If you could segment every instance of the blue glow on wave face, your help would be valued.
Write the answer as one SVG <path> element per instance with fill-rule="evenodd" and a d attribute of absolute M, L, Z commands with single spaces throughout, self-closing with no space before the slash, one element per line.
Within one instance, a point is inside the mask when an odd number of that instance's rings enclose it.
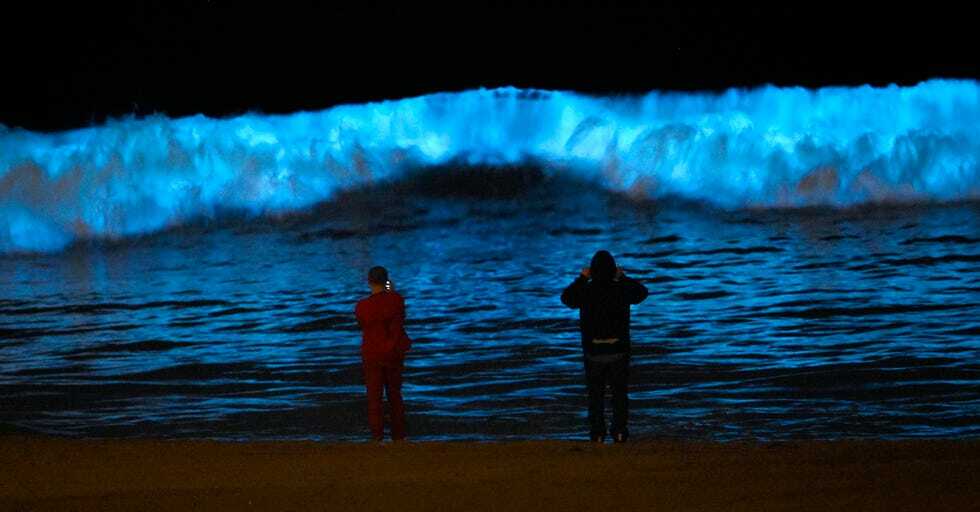
<path fill-rule="evenodd" d="M 223 210 L 243 210 L 259 214 L 301 209 L 329 198 L 338 191 L 396 177 L 407 168 L 457 161 L 475 164 L 508 164 L 530 159 L 546 164 L 548 173 L 572 173 L 602 182 L 608 189 L 650 198 L 677 196 L 730 208 L 757 207 L 844 206 L 883 201 L 950 201 L 980 198 L 980 89 L 976 82 L 935 80 L 912 87 L 803 89 L 770 87 L 713 94 L 651 93 L 641 97 L 590 97 L 572 93 L 503 89 L 441 94 L 373 104 L 342 106 L 320 112 L 275 116 L 251 114 L 229 119 L 155 117 L 114 121 L 107 125 L 54 134 L 41 134 L 0 127 L 0 252 L 57 250 L 79 238 L 113 238 L 163 229 L 194 217 L 214 215 Z"/>

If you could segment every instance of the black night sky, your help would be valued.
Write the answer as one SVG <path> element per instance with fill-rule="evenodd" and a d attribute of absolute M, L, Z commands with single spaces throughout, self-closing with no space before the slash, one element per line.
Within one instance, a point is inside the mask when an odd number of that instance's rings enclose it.
<path fill-rule="evenodd" d="M 856 8 L 857 2 L 802 6 L 782 4 L 710 7 L 687 3 L 625 8 L 542 5 L 531 7 L 408 6 L 347 8 L 340 4 L 272 3 L 254 4 L 214 0 L 64 6 L 42 1 L 27 7 L 5 7 L 0 26 L 4 48 L 0 124 L 45 131 L 102 123 L 107 117 L 164 113 L 173 117 L 199 113 L 222 117 L 248 111 L 285 112 L 322 109 L 336 104 L 396 98 L 434 92 L 509 85 L 608 94 L 638 93 L 653 90 L 717 90 L 766 84 L 807 86 L 912 84 L 930 78 L 980 78 L 980 61 L 973 50 L 974 20 L 964 7 L 902 6 L 898 4 Z"/>

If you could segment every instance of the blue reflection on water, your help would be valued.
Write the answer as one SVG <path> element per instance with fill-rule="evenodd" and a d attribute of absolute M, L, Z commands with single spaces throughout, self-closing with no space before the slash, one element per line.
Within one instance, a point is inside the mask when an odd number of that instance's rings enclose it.
<path fill-rule="evenodd" d="M 631 275 L 644 281 L 653 293 L 633 314 L 632 428 L 639 437 L 786 438 L 976 436 L 980 431 L 980 322 L 980 218 L 977 204 L 809 211 L 727 211 L 633 200 L 582 183 L 543 176 L 511 197 L 479 198 L 414 193 L 395 183 L 344 197 L 308 215 L 188 226 L 132 241 L 76 247 L 62 254 L 0 258 L 0 422 L 10 428 L 74 435 L 361 439 L 367 431 L 353 303 L 365 293 L 363 272 L 373 264 L 386 264 L 409 307 L 409 331 L 416 340 L 408 365 L 405 389 L 415 439 L 578 437 L 584 430 L 584 387 L 575 313 L 561 305 L 557 296 L 597 248 L 609 248 Z"/>

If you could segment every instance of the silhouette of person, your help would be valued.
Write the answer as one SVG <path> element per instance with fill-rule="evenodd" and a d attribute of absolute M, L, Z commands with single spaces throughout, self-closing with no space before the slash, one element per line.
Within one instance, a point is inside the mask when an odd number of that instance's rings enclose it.
<path fill-rule="evenodd" d="M 561 300 L 566 306 L 580 310 L 580 326 L 589 404 L 588 415 L 590 438 L 593 442 L 604 442 L 606 434 L 605 409 L 604 400 L 607 385 L 612 388 L 613 402 L 613 420 L 610 432 L 614 441 L 618 443 L 625 442 L 628 437 L 628 382 L 631 346 L 630 333 L 630 306 L 642 302 L 648 295 L 648 290 L 643 284 L 626 276 L 622 269 L 618 268 L 612 255 L 603 249 L 594 254 L 589 267 L 582 270 L 580 275 L 562 292 Z"/>

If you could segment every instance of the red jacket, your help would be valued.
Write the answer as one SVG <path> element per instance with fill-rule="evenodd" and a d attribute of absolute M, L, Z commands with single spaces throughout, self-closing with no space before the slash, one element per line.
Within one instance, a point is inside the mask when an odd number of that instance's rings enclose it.
<path fill-rule="evenodd" d="M 384 291 L 370 296 L 358 302 L 355 309 L 355 313 L 359 324 L 362 330 L 362 343 L 361 347 L 362 357 L 366 362 L 398 362 L 402 360 L 406 351 L 410 348 L 411 342 L 404 329 L 405 310 L 404 305 L 404 299 L 397 293 L 393 291 Z"/>

